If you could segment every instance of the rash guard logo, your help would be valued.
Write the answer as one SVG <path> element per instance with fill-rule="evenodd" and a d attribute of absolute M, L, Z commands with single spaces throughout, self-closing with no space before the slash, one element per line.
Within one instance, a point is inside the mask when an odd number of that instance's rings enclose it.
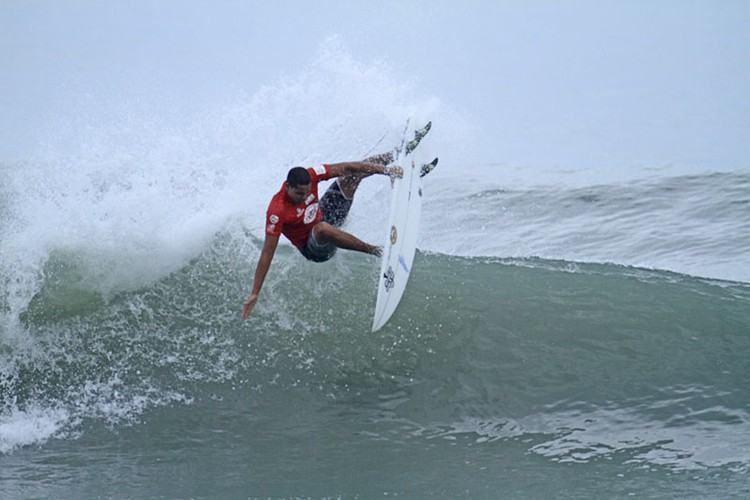
<path fill-rule="evenodd" d="M 304 218 L 304 224 L 308 224 L 314 220 L 317 214 L 318 210 L 318 203 L 313 203 L 315 204 L 310 205 L 305 209 Z"/>

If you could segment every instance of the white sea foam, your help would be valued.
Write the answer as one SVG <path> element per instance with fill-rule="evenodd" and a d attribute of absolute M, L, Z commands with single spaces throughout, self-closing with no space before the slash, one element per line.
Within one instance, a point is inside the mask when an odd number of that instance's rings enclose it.
<path fill-rule="evenodd" d="M 70 424 L 71 419 L 68 411 L 56 408 L 33 407 L 24 410 L 16 409 L 6 414 L 0 415 L 0 454 L 8 453 L 19 447 L 42 443 L 50 438 L 60 434 L 63 429 Z"/>

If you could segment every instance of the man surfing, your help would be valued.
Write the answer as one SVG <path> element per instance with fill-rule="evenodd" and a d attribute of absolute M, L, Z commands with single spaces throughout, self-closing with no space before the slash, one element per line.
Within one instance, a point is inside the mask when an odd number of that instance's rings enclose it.
<path fill-rule="evenodd" d="M 398 166 L 389 166 L 401 149 L 374 156 L 362 161 L 325 164 L 312 168 L 295 167 L 289 170 L 286 180 L 270 202 L 266 216 L 265 240 L 256 269 L 252 290 L 243 305 L 242 318 L 247 319 L 257 303 L 260 292 L 277 247 L 280 235 L 284 235 L 300 252 L 307 259 L 314 262 L 324 262 L 333 257 L 338 248 L 347 249 L 380 256 L 382 251 L 381 247 L 369 244 L 341 229 L 350 209 L 354 195 L 361 180 L 373 174 L 387 175 L 392 178 L 403 176 L 403 170 Z M 415 138 L 406 145 L 406 154 L 410 153 L 430 129 L 430 122 L 425 127 L 415 132 Z M 334 178 L 335 182 L 331 184 L 322 198 L 318 199 L 318 182 Z"/>

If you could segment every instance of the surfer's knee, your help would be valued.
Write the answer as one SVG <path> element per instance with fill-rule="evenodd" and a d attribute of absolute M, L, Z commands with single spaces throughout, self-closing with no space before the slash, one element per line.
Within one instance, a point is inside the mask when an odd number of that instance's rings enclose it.
<path fill-rule="evenodd" d="M 332 239 L 334 228 L 333 226 L 326 222 L 320 222 L 314 226 L 312 230 L 314 235 L 316 239 L 322 243 L 326 243 Z"/>
<path fill-rule="evenodd" d="M 372 174 L 354 174 L 341 178 L 339 178 L 338 185 L 341 192 L 344 197 L 349 200 L 353 199 L 354 195 L 361 180 Z"/>

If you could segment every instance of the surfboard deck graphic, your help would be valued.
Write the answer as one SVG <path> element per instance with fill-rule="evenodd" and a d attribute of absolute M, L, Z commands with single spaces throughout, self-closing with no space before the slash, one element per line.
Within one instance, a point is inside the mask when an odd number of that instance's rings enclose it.
<path fill-rule="evenodd" d="M 394 180 L 387 234 L 382 256 L 376 304 L 372 327 L 373 332 L 379 330 L 389 319 L 396 309 L 404 293 L 412 268 L 416 248 L 422 200 L 422 172 L 430 172 L 439 163 L 436 157 L 432 162 L 417 166 L 413 160 L 410 166 L 404 167 L 404 174 L 402 178 Z"/>

